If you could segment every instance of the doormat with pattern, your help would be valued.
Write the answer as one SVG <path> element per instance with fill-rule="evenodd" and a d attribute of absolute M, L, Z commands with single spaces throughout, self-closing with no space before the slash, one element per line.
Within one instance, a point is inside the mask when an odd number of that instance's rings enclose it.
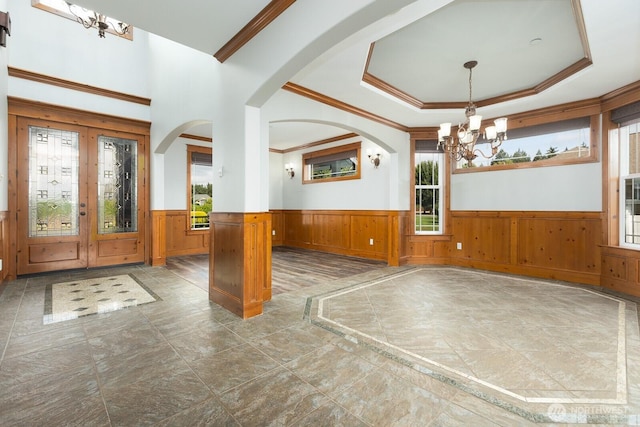
<path fill-rule="evenodd" d="M 51 284 L 47 285 L 45 293 L 45 306 L 43 324 L 49 324 L 72 319 L 93 314 L 110 312 L 133 306 L 154 302 L 160 299 L 156 294 L 141 283 L 132 275 L 117 275 L 90 279 Z"/>

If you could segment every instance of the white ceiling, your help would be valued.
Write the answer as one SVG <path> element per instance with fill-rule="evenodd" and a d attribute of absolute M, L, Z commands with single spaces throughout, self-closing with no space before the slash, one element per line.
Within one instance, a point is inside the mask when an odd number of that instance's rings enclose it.
<path fill-rule="evenodd" d="M 417 0 L 409 6 L 358 32 L 335 48 L 311 62 L 289 81 L 374 114 L 409 127 L 437 126 L 441 122 L 463 120 L 462 109 L 417 110 L 361 82 L 371 42 L 377 42 L 368 71 L 390 84 L 424 101 L 466 101 L 468 97 L 468 73 L 461 64 L 476 59 L 479 63 L 473 73 L 474 100 L 494 96 L 529 87 L 571 64 L 584 55 L 583 47 L 577 42 L 577 28 L 566 23 L 575 19 L 568 0 Z M 479 113 L 486 117 L 495 117 L 600 96 L 640 79 L 640 0 L 580 0 L 592 63 L 593 64 L 539 94 L 480 108 Z M 187 3 L 170 0 L 78 0 L 77 3 L 130 23 L 135 26 L 212 55 L 268 4 L 268 0 L 192 0 Z M 272 148 L 282 149 L 348 133 L 344 130 L 317 124 L 275 123 L 270 126 L 270 144 Z M 304 15 L 305 1 L 295 2 L 295 13 Z M 210 130 L 203 128 L 188 131 L 195 134 L 210 135 Z M 531 46 L 530 41 L 540 37 L 540 43 Z"/>

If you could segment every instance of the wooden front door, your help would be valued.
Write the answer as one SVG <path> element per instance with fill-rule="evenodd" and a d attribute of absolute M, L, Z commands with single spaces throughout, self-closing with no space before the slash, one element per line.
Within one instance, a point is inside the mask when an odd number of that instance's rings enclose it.
<path fill-rule="evenodd" d="M 139 135 L 117 132 L 28 118 L 18 118 L 17 127 L 17 236 L 17 275 L 77 268 L 84 268 L 144 261 L 145 253 L 145 175 L 144 168 L 145 138 Z"/>

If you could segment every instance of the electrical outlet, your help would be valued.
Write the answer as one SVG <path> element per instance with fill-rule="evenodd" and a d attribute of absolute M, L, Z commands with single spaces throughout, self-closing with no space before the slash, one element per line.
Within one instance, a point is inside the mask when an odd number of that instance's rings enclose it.
<path fill-rule="evenodd" d="M 456 246 L 457 248 L 457 250 L 462 250 L 462 244 L 461 242 L 457 242 Z"/>
<path fill-rule="evenodd" d="M 2 263 L 2 259 L 0 259 L 0 271 L 1 271 L 3 267 Z"/>
<path fill-rule="evenodd" d="M 370 238 L 369 243 L 372 247 L 374 244 L 374 239 L 372 238 Z"/>
<path fill-rule="evenodd" d="M 272 235 L 275 236 L 276 234 L 276 230 L 272 230 Z"/>

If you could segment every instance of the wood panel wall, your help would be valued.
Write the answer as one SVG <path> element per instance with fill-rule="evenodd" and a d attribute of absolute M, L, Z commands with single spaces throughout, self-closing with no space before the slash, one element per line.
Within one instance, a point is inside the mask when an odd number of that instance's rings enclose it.
<path fill-rule="evenodd" d="M 640 253 L 636 250 L 620 247 L 602 246 L 601 271 L 601 286 L 620 292 L 640 297 Z"/>
<path fill-rule="evenodd" d="M 190 213 L 186 210 L 172 210 L 168 211 L 164 211 L 166 216 L 166 257 L 174 256 L 198 254 L 204 254 L 209 252 L 210 238 L 210 234 L 208 229 L 202 230 L 190 230 Z"/>
<path fill-rule="evenodd" d="M 595 285 L 600 285 L 601 257 L 601 247 L 603 236 L 603 222 L 602 214 L 598 212 L 555 212 L 453 211 L 451 215 L 451 240 L 448 245 L 449 264 L 487 270 Z"/>
<path fill-rule="evenodd" d="M 403 254 L 402 236 L 408 212 L 390 211 L 326 210 L 283 210 L 281 211 L 272 211 L 273 218 L 279 218 L 273 222 L 275 236 L 283 236 L 280 244 L 307 249 L 372 259 L 384 260 L 390 265 L 399 265 Z"/>

